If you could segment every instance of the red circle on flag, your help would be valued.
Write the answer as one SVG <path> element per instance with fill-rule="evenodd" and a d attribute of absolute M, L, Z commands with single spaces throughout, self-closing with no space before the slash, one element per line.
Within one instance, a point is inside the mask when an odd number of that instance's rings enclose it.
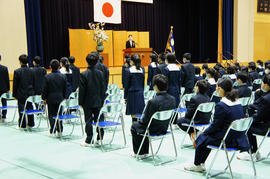
<path fill-rule="evenodd" d="M 114 12 L 113 6 L 109 3 L 107 2 L 103 4 L 102 9 L 103 14 L 107 17 L 111 17 L 113 14 L 113 10 Z"/>

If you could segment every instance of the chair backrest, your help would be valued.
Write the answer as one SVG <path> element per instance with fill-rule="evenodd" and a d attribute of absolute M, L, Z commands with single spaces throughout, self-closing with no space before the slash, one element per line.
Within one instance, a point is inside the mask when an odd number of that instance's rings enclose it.
<path fill-rule="evenodd" d="M 101 112 L 102 113 L 119 113 L 119 112 L 121 113 L 123 108 L 123 104 L 115 103 L 109 103 L 111 104 L 107 104 L 102 107 Z"/>
<path fill-rule="evenodd" d="M 181 87 L 180 90 L 181 90 L 180 95 L 183 96 L 185 91 L 185 87 Z M 195 84 L 195 86 L 196 86 L 196 85 Z"/>
<path fill-rule="evenodd" d="M 148 90 L 150 91 L 144 92 L 144 97 L 148 100 L 152 99 L 156 94 L 156 91 L 152 90 Z"/>
<path fill-rule="evenodd" d="M 109 89 L 108 88 L 107 93 L 110 95 L 120 94 L 120 89 L 118 88 L 114 88 L 116 89 Z"/>
<path fill-rule="evenodd" d="M 150 87 L 151 86 L 146 85 L 145 87 L 144 85 L 144 92 L 145 92 L 149 91 Z"/>
<path fill-rule="evenodd" d="M 122 98 L 122 94 L 113 94 L 115 95 L 111 95 L 107 96 L 105 101 L 106 103 L 113 102 L 121 102 Z"/>
<path fill-rule="evenodd" d="M 254 118 L 249 117 L 251 118 L 245 118 L 233 121 L 230 127 L 230 129 L 241 132 L 246 131 L 248 130 L 252 123 L 253 119 Z"/>
<path fill-rule="evenodd" d="M 41 95 L 36 95 L 32 96 L 29 96 L 26 101 L 29 102 L 38 104 L 39 103 L 43 102 Z"/>
<path fill-rule="evenodd" d="M 0 98 L 3 99 L 1 98 L 9 100 L 14 100 L 15 99 L 12 94 L 13 93 L 9 92 L 7 93 L 3 93 Z"/>
<path fill-rule="evenodd" d="M 248 105 L 250 101 L 250 97 L 243 97 L 238 99 L 240 102 L 242 106 L 247 106 Z"/>
<path fill-rule="evenodd" d="M 218 91 L 214 91 L 210 99 L 211 102 L 214 96 L 219 97 L 219 96 L 217 92 Z"/>
<path fill-rule="evenodd" d="M 72 92 L 69 97 L 69 99 L 78 99 L 79 97 L 79 90 L 77 87 L 76 91 Z"/>
<path fill-rule="evenodd" d="M 108 87 L 109 90 L 113 89 L 117 89 L 118 88 L 118 84 L 110 84 Z"/>
<path fill-rule="evenodd" d="M 195 93 L 189 93 L 191 94 L 187 94 L 183 95 L 183 96 L 181 100 L 181 104 L 185 107 L 186 107 L 186 102 L 189 102 L 191 99 L 193 97 L 197 94 Z"/>
<path fill-rule="evenodd" d="M 156 112 L 152 115 L 151 119 L 154 118 L 156 120 L 161 121 L 170 120 L 174 112 L 174 110 L 167 110 L 165 111 L 160 111 Z"/>
<path fill-rule="evenodd" d="M 249 86 L 247 87 L 251 90 L 253 90 L 253 86 Z"/>
<path fill-rule="evenodd" d="M 237 81 L 235 83 L 234 81 L 233 87 L 238 87 L 239 85 Z"/>
<path fill-rule="evenodd" d="M 253 84 L 260 85 L 262 83 L 262 79 L 255 79 L 253 82 Z"/>
<path fill-rule="evenodd" d="M 222 75 L 222 78 L 230 78 L 230 75 L 229 74 L 226 74 Z"/>
<path fill-rule="evenodd" d="M 79 105 L 78 99 L 65 99 L 67 100 L 63 100 L 60 104 L 59 106 L 57 115 L 60 115 L 61 108 L 62 110 L 62 114 L 65 110 L 66 109 L 67 109 L 75 107 Z"/>
<path fill-rule="evenodd" d="M 262 71 L 258 73 L 260 74 L 258 75 L 263 76 L 264 72 L 263 73 Z"/>
<path fill-rule="evenodd" d="M 215 106 L 215 103 L 213 102 L 209 102 L 207 103 L 201 103 L 197 108 L 198 111 L 205 113 L 212 112 Z"/>

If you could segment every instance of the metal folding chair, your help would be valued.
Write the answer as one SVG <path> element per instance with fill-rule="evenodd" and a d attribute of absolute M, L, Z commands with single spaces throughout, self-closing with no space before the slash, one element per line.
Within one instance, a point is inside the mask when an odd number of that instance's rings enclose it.
<path fill-rule="evenodd" d="M 239 85 L 237 81 L 233 83 L 233 87 L 238 87 Z"/>
<path fill-rule="evenodd" d="M 118 84 L 112 84 L 108 85 L 108 87 L 109 90 L 113 89 L 117 89 L 118 88 Z"/>
<path fill-rule="evenodd" d="M 8 105 L 8 104 L 5 106 L 3 106 L 1 105 L 0 110 L 1 115 L 2 113 L 2 111 L 5 110 L 11 109 L 15 109 L 14 112 L 14 113 L 12 121 L 8 122 L 9 123 L 14 123 L 15 118 L 17 111 L 16 113 L 17 106 Z M 5 93 L 1 95 L 0 100 L 1 101 L 2 99 L 6 99 L 7 100 L 7 104 L 9 100 L 10 101 L 14 101 L 15 99 L 12 95 L 12 94 L 10 91 L 9 93 Z M 1 121 L 3 122 L 4 120 L 2 119 L 2 115 L 1 116 Z M 3 104 L 1 103 L 0 103 L 1 104 Z"/>
<path fill-rule="evenodd" d="M 108 89 L 106 93 L 109 95 L 121 94 L 120 93 L 120 89 L 119 88 L 116 88 L 112 89 Z"/>
<path fill-rule="evenodd" d="M 41 119 L 44 118 L 47 120 L 47 126 L 49 126 L 49 123 L 46 111 L 46 105 L 44 105 L 41 95 L 36 95 L 32 96 L 29 96 L 26 100 L 23 111 L 19 111 L 22 113 L 22 118 L 20 123 L 19 126 L 21 128 L 23 121 L 25 115 L 26 123 L 28 123 L 28 115 L 34 115 L 39 118 L 39 122 L 36 128 L 40 128 L 39 127 L 41 123 Z M 31 110 L 28 110 L 26 109 L 27 105 L 28 102 L 32 104 L 35 107 Z"/>
<path fill-rule="evenodd" d="M 221 98 L 216 91 L 212 94 L 212 95 L 210 99 L 211 102 L 215 102 L 216 103 L 220 102 Z"/>
<path fill-rule="evenodd" d="M 145 87 L 144 85 L 144 92 L 145 92 L 149 91 L 150 87 L 151 86 L 146 85 Z"/>
<path fill-rule="evenodd" d="M 258 75 L 263 76 L 264 74 L 264 72 L 262 71 L 258 73 L 260 74 Z"/>
<path fill-rule="evenodd" d="M 212 117 L 215 105 L 215 103 L 214 102 L 210 102 L 208 103 L 203 103 L 198 106 L 190 122 L 191 123 L 184 123 L 181 125 L 189 127 L 188 128 L 187 131 L 186 131 L 181 143 L 181 149 L 188 147 L 190 147 L 194 145 L 190 145 L 186 146 L 184 145 L 185 139 L 191 127 L 195 129 L 201 129 L 200 131 L 201 131 L 205 128 L 209 126 L 210 122 L 212 122 Z M 198 112 L 207 113 L 212 113 L 208 123 L 202 124 L 195 124 L 194 118 L 195 118 Z M 197 136 L 196 130 L 195 131 L 195 136 Z"/>
<path fill-rule="evenodd" d="M 177 151 L 174 136 L 172 126 L 173 114 L 176 112 L 173 110 L 169 110 L 165 111 L 160 111 L 153 114 L 151 118 L 144 134 L 141 134 L 143 137 L 138 151 L 136 155 L 136 159 L 139 160 L 139 154 L 143 144 L 146 138 L 147 137 L 149 141 L 151 152 L 152 162 L 153 160 L 154 165 L 159 165 L 170 162 L 175 161 L 177 157 Z M 165 136 L 169 135 L 170 134 L 171 134 L 174 147 L 175 156 L 171 159 L 157 163 L 156 158 L 158 157 L 157 155 L 161 147 L 163 140 Z M 168 130 L 166 134 L 154 135 L 156 134 L 150 134 L 150 133 L 149 129 L 153 120 L 156 120 L 164 122 L 167 121 L 169 122 L 169 132 Z M 156 140 L 160 140 L 160 142 L 158 148 L 154 154 L 152 142 Z"/>
<path fill-rule="evenodd" d="M 227 130 L 219 146 L 208 145 L 207 147 L 211 149 L 217 150 L 212 161 L 211 162 L 209 169 L 207 170 L 206 177 L 207 178 L 213 177 L 224 173 L 226 172 L 229 167 L 231 178 L 233 178 L 231 163 L 235 155 L 236 151 L 240 151 L 239 150 L 238 148 L 229 148 L 227 147 L 225 142 L 228 135 L 231 130 L 238 132 L 244 132 L 246 136 L 246 134 L 250 127 L 252 123 L 253 119 L 251 118 L 243 118 L 245 119 L 241 119 L 233 121 Z M 227 165 L 223 171 L 214 174 L 210 174 L 210 172 L 217 157 L 218 153 L 221 149 L 222 150 L 225 152 L 228 165 L 227 163 Z M 256 178 L 256 170 L 252 155 L 250 150 L 249 149 L 250 156 L 252 160 L 251 161 L 254 173 L 254 178 Z M 229 158 L 228 152 L 233 152 L 233 153 L 230 159 Z"/>
<path fill-rule="evenodd" d="M 260 88 L 262 83 L 262 79 L 255 79 L 252 84 L 252 91 L 255 91 Z"/>
<path fill-rule="evenodd" d="M 243 97 L 238 99 L 240 102 L 243 108 L 244 112 L 244 114 L 248 117 L 249 116 L 248 113 L 247 109 L 249 104 L 250 104 L 250 97 Z"/>
<path fill-rule="evenodd" d="M 123 104 L 117 103 L 108 103 L 101 108 L 97 121 L 92 124 L 96 128 L 98 132 L 100 137 L 101 137 L 101 128 L 106 129 L 110 128 L 114 128 L 113 131 L 112 137 L 109 142 L 110 143 L 105 144 L 103 143 L 103 139 L 101 138 L 100 142 L 102 151 L 107 151 L 119 149 L 124 148 L 126 145 L 126 136 L 125 136 L 123 115 L 122 114 Z M 117 148 L 111 149 L 113 148 L 105 149 L 105 145 L 108 146 L 108 145 L 112 147 L 112 143 L 114 139 L 115 133 L 118 126 L 121 126 L 122 128 L 123 137 L 124 141 L 124 146 L 121 146 Z M 100 119 L 102 115 L 102 114 L 111 116 L 112 120 L 101 121 Z M 92 144 L 94 141 L 94 136 L 92 139 Z"/>
<path fill-rule="evenodd" d="M 104 104 L 113 103 L 121 103 L 122 98 L 122 94 L 113 94 L 115 95 L 111 95 L 107 96 L 104 102 Z"/>
<path fill-rule="evenodd" d="M 62 134 L 60 123 L 60 122 L 66 120 L 79 119 L 80 121 L 82 131 L 82 135 L 84 135 L 83 124 L 80 110 L 77 111 L 79 112 L 75 114 L 77 115 L 71 114 L 69 113 L 70 109 L 72 109 L 76 106 L 78 106 L 78 99 L 66 99 L 68 100 L 63 100 L 60 104 L 58 109 L 57 116 L 54 117 L 55 121 L 55 123 L 53 131 L 53 133 L 56 129 L 56 125 L 58 120 L 58 123 L 60 131 L 60 136 L 61 140 L 63 136 Z M 75 124 L 73 121 L 72 131 L 67 135 L 71 135 L 73 133 L 75 125 Z"/>
<path fill-rule="evenodd" d="M 192 93 L 188 94 L 183 95 L 182 99 L 181 97 L 180 105 L 183 107 L 181 108 L 186 108 L 192 97 L 193 97 L 197 94 L 195 93 Z"/>
<path fill-rule="evenodd" d="M 182 96 L 183 96 L 185 91 L 185 87 L 181 87 L 180 90 L 180 98 L 182 98 Z"/>
<path fill-rule="evenodd" d="M 263 143 L 267 137 L 270 137 L 269 135 L 270 133 L 270 127 L 269 127 L 267 132 L 266 133 L 263 137 L 263 138 L 260 143 L 255 155 L 256 157 L 258 153 L 261 148 Z M 270 152 L 269 152 L 266 157 L 262 157 L 261 159 L 256 161 L 257 163 L 257 161 L 261 161 L 266 159 L 270 157 Z M 253 135 L 260 136 L 262 135 L 255 134 Z"/>
<path fill-rule="evenodd" d="M 144 92 L 144 98 L 146 102 L 150 100 L 156 95 L 156 91 L 152 90 L 151 90 Z"/>

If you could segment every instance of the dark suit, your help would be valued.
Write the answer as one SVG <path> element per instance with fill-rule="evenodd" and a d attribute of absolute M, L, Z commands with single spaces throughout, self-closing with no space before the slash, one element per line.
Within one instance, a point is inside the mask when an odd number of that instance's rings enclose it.
<path fill-rule="evenodd" d="M 70 68 L 72 71 L 72 78 L 73 76 L 72 83 L 72 90 L 73 92 L 77 90 L 76 89 L 79 87 L 80 79 L 80 69 L 76 66 L 74 64 L 70 64 Z"/>
<path fill-rule="evenodd" d="M 270 107 L 270 92 L 268 92 L 268 93 L 255 101 L 254 104 L 253 104 L 249 106 L 249 115 L 253 117 L 254 120 L 248 132 L 248 136 L 251 147 L 252 154 L 253 152 L 254 154 L 257 150 L 257 143 L 256 136 L 252 135 L 254 134 L 265 135 L 267 131 L 270 126 L 270 117 L 269 119 L 270 113 L 269 109 Z"/>
<path fill-rule="evenodd" d="M 43 90 L 44 82 L 44 78 L 47 73 L 46 69 L 42 67 L 38 66 L 34 66 L 33 70 L 32 68 L 34 75 L 34 85 L 35 83 L 34 89 L 35 91 L 35 95 L 41 95 Z"/>
<path fill-rule="evenodd" d="M 51 129 L 50 127 L 50 133 L 56 132 L 52 130 L 54 129 L 55 119 L 52 117 L 55 117 L 57 114 L 60 103 L 65 99 L 65 97 L 67 89 L 67 81 L 66 76 L 62 74 L 58 71 L 54 71 L 53 69 L 52 73 L 49 74 L 45 76 L 44 85 L 42 96 L 42 99 L 45 100 L 48 105 L 48 111 Z M 56 128 L 56 129 L 58 132 L 60 131 L 59 124 L 58 122 Z M 63 127 L 61 122 L 60 127 L 61 125 L 61 131 L 63 131 Z"/>
<path fill-rule="evenodd" d="M 238 96 L 239 98 L 246 97 L 250 97 L 252 92 L 250 88 L 248 88 L 247 84 L 242 84 L 244 85 L 241 85 L 237 87 L 236 88 L 238 92 Z"/>
<path fill-rule="evenodd" d="M 181 68 L 181 86 L 184 87 L 185 87 L 185 91 L 184 94 L 192 93 L 194 86 L 195 69 L 194 65 L 192 63 L 188 62 L 184 64 Z"/>
<path fill-rule="evenodd" d="M 9 77 L 8 68 L 6 66 L 0 65 L 0 96 L 4 93 L 8 92 L 10 90 L 10 86 Z M 7 111 L 5 110 L 3 110 L 1 115 L 2 115 L 2 118 L 6 118 Z M 1 100 L 2 106 L 6 106 L 7 104 L 6 99 L 3 99 Z"/>
<path fill-rule="evenodd" d="M 34 80 L 34 75 L 32 69 L 28 68 L 26 65 L 22 65 L 21 68 L 18 69 L 14 71 L 13 84 L 13 95 L 18 101 L 19 122 L 19 126 L 21 124 L 22 115 L 21 111 L 23 111 L 26 100 L 28 97 L 34 95 L 34 85 L 35 87 Z M 29 115 L 28 118 L 28 126 L 34 127 L 34 120 L 33 115 Z M 33 109 L 33 106 L 29 103 L 28 102 L 26 109 L 29 110 Z M 26 123 L 25 119 L 23 119 L 22 125 L 22 129 L 26 127 Z"/>
<path fill-rule="evenodd" d="M 100 71 L 95 67 L 89 67 L 87 70 L 81 73 L 79 91 L 79 103 L 83 108 L 85 116 L 85 122 L 86 124 L 85 129 L 87 136 L 86 140 L 85 142 L 89 144 L 92 140 L 93 134 L 93 129 L 92 124 L 95 120 L 96 123 L 101 107 L 103 106 L 105 95 L 106 88 L 105 83 L 105 79 L 102 72 Z M 102 128 L 101 131 L 101 138 L 103 138 L 104 132 Z M 99 141 L 99 135 L 98 137 L 97 141 L 98 139 Z"/>
<path fill-rule="evenodd" d="M 126 49 L 131 48 L 135 48 L 135 41 L 132 40 L 132 44 L 131 45 L 129 40 L 127 41 L 126 42 Z"/>
<path fill-rule="evenodd" d="M 160 74 L 164 74 L 164 70 L 167 66 L 168 65 L 164 62 L 163 62 L 159 64 L 158 67 L 158 73 Z"/>
<path fill-rule="evenodd" d="M 105 79 L 105 89 L 107 89 L 109 81 L 109 70 L 107 66 L 99 62 L 94 66 L 100 71 L 103 72 L 103 76 Z"/>
<path fill-rule="evenodd" d="M 187 111 L 184 118 L 181 118 L 177 120 L 177 123 L 180 128 L 185 131 L 187 131 L 188 127 L 184 126 L 181 125 L 184 123 L 190 123 L 193 116 L 197 108 L 200 104 L 209 102 L 210 100 L 210 99 L 207 94 L 196 93 L 198 94 L 193 97 L 192 97 L 187 107 Z M 203 113 L 199 111 L 196 115 L 194 119 L 195 124 L 205 124 L 209 123 L 211 116 L 211 112 L 209 113 Z M 190 134 L 195 131 L 192 128 L 187 132 Z"/>
<path fill-rule="evenodd" d="M 147 106 L 144 112 L 143 118 L 139 121 L 133 123 L 131 129 L 133 145 L 133 150 L 136 155 L 143 137 L 138 134 L 144 134 L 152 116 L 155 112 L 169 110 L 174 109 L 176 104 L 175 101 L 174 97 L 165 92 L 159 92 L 161 93 L 157 93 L 156 97 L 150 100 L 147 104 Z M 167 121 L 158 121 L 154 119 L 153 120 L 149 128 L 150 134 L 157 134 L 157 135 L 166 133 L 168 128 L 169 123 L 168 119 Z M 148 152 L 149 146 L 149 142 L 147 138 L 146 138 L 139 154 L 147 154 Z"/>

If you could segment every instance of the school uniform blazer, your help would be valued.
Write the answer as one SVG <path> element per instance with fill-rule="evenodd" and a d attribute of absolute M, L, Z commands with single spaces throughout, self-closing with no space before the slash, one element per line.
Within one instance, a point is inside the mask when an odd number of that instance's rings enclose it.
<path fill-rule="evenodd" d="M 55 72 L 53 69 L 52 73 L 46 75 L 45 78 L 44 86 L 42 94 L 42 98 L 44 101 L 45 99 L 47 104 L 59 104 L 66 98 L 67 84 L 67 79 L 65 75 L 56 70 Z"/>
<path fill-rule="evenodd" d="M 34 85 L 35 95 L 41 95 L 43 90 L 45 76 L 47 73 L 46 69 L 42 67 L 38 66 L 34 66 L 32 70 L 33 70 L 34 78 L 35 87 Z"/>
<path fill-rule="evenodd" d="M 169 110 L 174 109 L 176 104 L 175 102 L 175 98 L 167 93 L 165 92 L 159 92 L 161 93 L 157 93 L 156 97 L 155 97 L 149 101 L 148 102 L 142 118 L 140 119 L 138 123 L 135 124 L 137 133 L 141 133 L 140 134 L 144 133 L 149 123 L 152 116 L 155 112 Z M 166 133 L 168 128 L 169 122 L 169 120 L 165 121 L 160 121 L 153 119 L 149 129 L 151 134 L 162 134 Z"/>
<path fill-rule="evenodd" d="M 222 69 L 221 68 L 218 72 L 219 76 L 221 77 L 227 73 Z"/>
<path fill-rule="evenodd" d="M 253 71 L 249 72 L 249 73 L 251 80 L 252 83 L 255 79 L 259 79 L 260 77 L 258 73 L 256 72 L 258 71 Z"/>
<path fill-rule="evenodd" d="M 129 40 L 127 41 L 126 42 L 126 49 L 131 48 L 135 48 L 135 41 L 132 40 L 132 44 L 131 45 Z"/>
<path fill-rule="evenodd" d="M 188 62 L 189 63 L 185 63 L 181 68 L 181 86 L 186 88 L 189 89 L 193 89 L 194 85 L 195 69 L 194 65 L 192 63 Z"/>
<path fill-rule="evenodd" d="M 148 72 L 147 85 L 149 85 L 151 90 L 153 90 L 153 77 L 158 74 L 158 68 L 157 63 L 153 62 L 148 66 Z"/>
<path fill-rule="evenodd" d="M 4 93 L 9 91 L 10 90 L 10 86 L 9 77 L 8 68 L 6 66 L 0 65 L 0 95 L 2 95 Z"/>
<path fill-rule="evenodd" d="M 103 76 L 105 80 L 105 84 L 106 88 L 106 90 L 109 82 L 109 70 L 107 66 L 99 62 L 95 65 L 96 69 L 97 69 L 102 72 L 103 72 Z"/>
<path fill-rule="evenodd" d="M 265 92 L 260 89 L 261 90 L 256 91 L 255 93 L 255 97 L 254 101 L 255 101 L 264 96 L 268 93 L 266 92 Z"/>
<path fill-rule="evenodd" d="M 77 90 L 76 89 L 79 87 L 80 79 L 80 69 L 76 66 L 74 64 L 70 64 L 70 68 L 72 71 L 72 90 L 73 92 Z"/>
<path fill-rule="evenodd" d="M 216 91 L 216 82 L 214 78 L 210 78 L 209 80 L 208 78 L 208 81 L 210 84 L 209 88 L 207 92 L 207 95 L 211 98 L 213 93 Z"/>
<path fill-rule="evenodd" d="M 176 101 L 176 108 L 179 105 L 180 101 L 180 94 L 181 80 L 181 76 L 179 67 L 175 64 L 168 64 L 166 68 L 164 68 L 164 75 L 167 76 L 168 80 L 168 89 L 167 93 L 175 97 Z"/>
<path fill-rule="evenodd" d="M 106 88 L 105 83 L 105 79 L 103 75 L 103 72 L 100 71 L 94 67 L 88 67 L 87 71 L 82 72 L 80 77 L 79 94 L 79 104 L 83 106 L 83 108 L 89 109 L 94 108 L 102 108 L 105 97 Z"/>
<path fill-rule="evenodd" d="M 210 100 L 209 96 L 206 94 L 197 93 L 194 97 L 192 97 L 190 101 L 188 106 L 187 107 L 187 111 L 185 115 L 185 119 L 186 118 L 191 120 L 194 115 L 195 112 L 197 108 L 200 104 L 209 102 Z M 211 111 L 210 113 L 203 113 L 199 111 L 196 115 L 194 119 L 195 122 L 198 123 L 208 123 L 210 119 L 211 115 Z"/>
<path fill-rule="evenodd" d="M 250 97 L 252 92 L 250 88 L 248 88 L 247 84 L 244 84 L 237 87 L 238 92 L 238 96 L 239 98 L 246 97 Z"/>
<path fill-rule="evenodd" d="M 167 66 L 168 65 L 164 62 L 163 62 L 159 64 L 158 67 L 158 73 L 160 74 L 164 74 L 164 70 Z"/>
<path fill-rule="evenodd" d="M 138 71 L 134 65 L 127 70 L 126 85 L 125 91 L 128 93 L 129 92 L 134 92 L 143 91 L 144 89 L 145 73 L 145 72 L 144 68 L 141 67 Z"/>
<path fill-rule="evenodd" d="M 195 74 L 194 81 L 194 85 L 195 85 L 197 81 L 205 79 L 202 77 L 204 76 L 196 75 Z"/>
<path fill-rule="evenodd" d="M 34 95 L 34 85 L 35 87 L 34 81 L 34 77 L 33 70 L 29 68 L 25 65 L 22 65 L 21 68 L 18 69 L 14 71 L 13 84 L 13 95 L 16 99 L 21 100 L 26 100 L 29 96 Z"/>
<path fill-rule="evenodd" d="M 129 67 L 124 64 L 122 67 L 122 84 L 123 88 L 125 88 L 126 80 L 126 71 Z"/>

